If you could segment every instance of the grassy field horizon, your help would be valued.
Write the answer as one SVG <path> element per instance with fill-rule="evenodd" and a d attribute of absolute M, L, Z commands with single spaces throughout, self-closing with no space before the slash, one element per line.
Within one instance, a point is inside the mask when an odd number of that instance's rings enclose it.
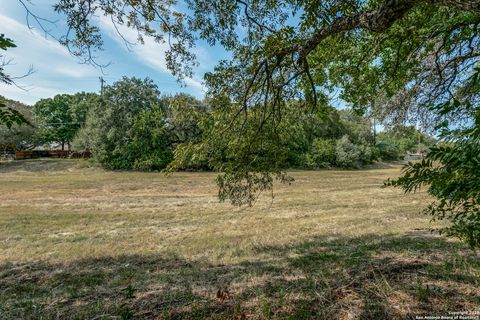
<path fill-rule="evenodd" d="M 392 319 L 413 318 L 417 315 L 445 315 L 450 311 L 480 310 L 480 263 L 474 253 L 461 242 L 431 233 L 428 229 L 440 227 L 421 212 L 430 200 L 425 192 L 405 195 L 401 190 L 382 187 L 385 179 L 398 176 L 402 167 L 398 164 L 388 164 L 363 170 L 347 170 L 291 171 L 295 182 L 290 186 L 276 185 L 272 194 L 263 194 L 253 208 L 238 208 L 218 202 L 214 172 L 179 172 L 169 176 L 155 172 L 109 171 L 96 168 L 82 168 L 78 160 L 38 159 L 0 164 L 0 319 L 74 318 L 83 319 Z"/>

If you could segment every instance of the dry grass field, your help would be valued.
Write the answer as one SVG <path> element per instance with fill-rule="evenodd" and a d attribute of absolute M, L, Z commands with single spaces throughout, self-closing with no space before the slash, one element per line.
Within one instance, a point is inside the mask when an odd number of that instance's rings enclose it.
<path fill-rule="evenodd" d="M 428 228 L 436 227 L 420 210 L 430 201 L 424 193 L 405 195 L 399 190 L 382 187 L 383 181 L 400 173 L 400 165 L 357 171 L 324 170 L 291 172 L 296 182 L 291 186 L 276 186 L 273 198 L 266 194 L 251 208 L 236 208 L 217 200 L 213 173 L 177 173 L 168 177 L 160 173 L 115 172 L 92 168 L 82 168 L 76 160 L 27 160 L 0 165 L 0 319 L 394 319 L 413 318 L 417 315 L 446 315 L 448 311 L 480 310 L 480 261 L 464 244 L 429 233 Z"/>

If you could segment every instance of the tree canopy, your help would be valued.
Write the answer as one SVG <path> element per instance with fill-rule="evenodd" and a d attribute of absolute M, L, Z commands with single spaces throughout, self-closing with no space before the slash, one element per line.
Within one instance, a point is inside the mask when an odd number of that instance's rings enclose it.
<path fill-rule="evenodd" d="M 149 79 L 142 80 L 135 78 L 124 78 L 110 86 L 106 86 L 102 95 L 97 97 L 91 101 L 91 107 L 84 127 L 77 138 L 76 144 L 88 149 L 93 152 L 97 160 L 104 166 L 111 169 L 160 169 L 166 166 L 171 159 L 171 152 L 167 148 L 167 132 L 165 127 L 164 104 L 157 86 Z"/>
<path fill-rule="evenodd" d="M 42 99 L 35 104 L 33 108 L 35 114 L 38 120 L 42 125 L 40 131 L 42 141 L 48 143 L 55 142 L 61 144 L 62 150 L 64 150 L 65 144 L 70 145 L 78 131 L 85 121 L 87 112 L 90 105 L 88 100 L 93 98 L 95 94 L 81 92 L 74 95 L 60 94 L 52 98 Z"/>

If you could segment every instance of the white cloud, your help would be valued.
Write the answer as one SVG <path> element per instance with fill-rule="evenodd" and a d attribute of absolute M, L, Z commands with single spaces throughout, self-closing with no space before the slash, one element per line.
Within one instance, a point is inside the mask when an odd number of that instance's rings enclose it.
<path fill-rule="evenodd" d="M 13 76 L 22 76 L 32 65 L 36 73 L 17 81 L 20 86 L 29 90 L 26 91 L 11 85 L 0 84 L 0 95 L 27 103 L 33 103 L 42 98 L 51 97 L 60 93 L 72 93 L 80 91 L 99 91 L 99 85 L 98 76 L 102 75 L 100 70 L 91 66 L 78 63 L 78 59 L 72 56 L 65 47 L 61 45 L 54 39 L 45 37 L 41 30 L 31 30 L 26 26 L 21 9 L 0 0 L 0 17 L 1 33 L 14 40 L 18 48 L 11 48 L 5 52 L 7 58 L 13 60 L 11 65 L 6 68 L 7 73 Z M 106 17 L 100 17 L 96 21 L 101 28 L 105 41 L 105 50 L 102 55 L 102 60 L 112 61 L 112 65 L 104 69 L 108 83 L 118 80 L 122 75 L 135 76 L 149 76 L 157 82 L 163 83 L 162 87 L 166 93 L 170 92 L 187 91 L 201 98 L 205 92 L 200 75 L 204 72 L 210 70 L 216 62 L 219 51 L 201 44 L 194 50 L 201 65 L 194 70 L 199 73 L 192 78 L 183 79 L 188 88 L 181 89 L 166 66 L 165 53 L 168 49 L 168 44 L 155 42 L 152 38 L 145 38 L 145 44 L 130 46 L 130 51 L 117 33 L 111 21 Z M 136 32 L 130 28 L 119 26 L 121 32 L 129 41 L 136 42 Z M 62 34 L 63 24 L 52 31 Z M 45 8 L 42 3 L 37 9 Z M 59 17 L 46 16 L 55 20 Z M 122 52 L 119 46 L 129 52 Z"/>
<path fill-rule="evenodd" d="M 132 52 L 139 61 L 151 68 L 171 76 L 171 74 L 166 65 L 165 53 L 169 48 L 168 44 L 155 42 L 152 38 L 144 37 L 144 44 L 126 45 L 124 38 L 130 43 L 136 43 L 137 35 L 136 31 L 130 28 L 124 26 L 118 25 L 116 29 L 111 20 L 104 16 L 100 16 L 98 20 L 102 30 L 105 33 L 119 45 L 128 51 Z M 184 79 L 186 85 L 191 87 L 200 92 L 205 93 L 205 88 L 198 77 L 194 76 L 193 78 L 188 78 Z M 202 59 L 201 61 L 208 61 L 205 52 L 207 51 L 202 48 L 196 48 L 196 55 Z M 117 29 L 122 35 L 124 39 L 117 33 Z"/>
<path fill-rule="evenodd" d="M 77 65 L 75 66 L 69 65 L 63 64 L 65 65 L 60 65 L 56 67 L 55 66 L 55 71 L 60 74 L 75 78 L 81 78 L 90 77 L 96 75 L 96 72 L 93 72 L 90 68 L 86 68 L 82 65 Z"/>
<path fill-rule="evenodd" d="M 18 48 L 10 48 L 5 53 L 6 59 L 12 59 L 12 63 L 5 68 L 8 74 L 15 76 L 20 76 L 26 73 L 32 65 L 36 72 L 25 78 L 17 80 L 18 86 L 29 89 L 26 91 L 12 85 L 0 84 L 0 94 L 27 103 L 33 103 L 41 98 L 50 97 L 60 93 L 72 93 L 78 91 L 80 86 L 83 90 L 96 90 L 98 86 L 97 77 L 100 71 L 91 66 L 79 64 L 77 59 L 69 54 L 68 50 L 53 39 L 48 39 L 36 30 L 31 30 L 25 25 L 7 16 L 0 14 L 0 24 L 2 28 L 1 32 L 13 39 Z"/>

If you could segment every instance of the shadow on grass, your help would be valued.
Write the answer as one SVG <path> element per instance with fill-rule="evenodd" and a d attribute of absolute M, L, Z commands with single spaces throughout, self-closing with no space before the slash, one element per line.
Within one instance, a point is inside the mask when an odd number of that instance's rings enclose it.
<path fill-rule="evenodd" d="M 368 236 L 352 238 L 315 238 L 310 241 L 288 246 L 254 248 L 260 259 L 229 265 L 214 265 L 200 261 L 189 261 L 173 256 L 130 256 L 82 260 L 68 265 L 43 263 L 5 264 L 0 266 L 0 313 L 3 319 L 31 318 L 126 319 L 327 319 L 381 319 L 412 318 L 419 314 L 444 314 L 448 311 L 474 310 L 479 306 L 480 263 L 463 245 L 419 232 L 403 236 Z"/>

